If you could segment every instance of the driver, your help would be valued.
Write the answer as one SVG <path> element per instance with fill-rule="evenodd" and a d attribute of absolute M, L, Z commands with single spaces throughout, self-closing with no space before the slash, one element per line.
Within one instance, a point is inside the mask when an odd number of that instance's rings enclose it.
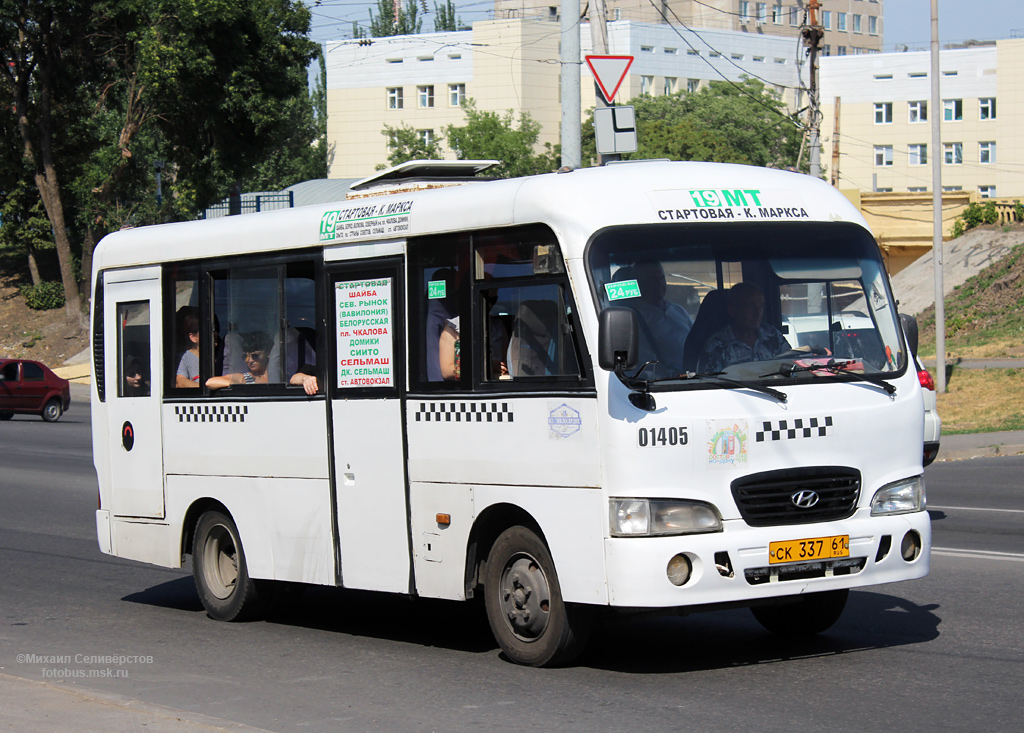
<path fill-rule="evenodd" d="M 727 293 L 727 310 L 730 323 L 708 337 L 698 364 L 699 371 L 706 373 L 720 372 L 730 365 L 747 362 L 767 360 L 790 349 L 788 342 L 780 331 L 773 326 L 761 323 L 764 309 L 764 298 L 759 288 L 752 283 L 742 282 L 732 286 Z"/>

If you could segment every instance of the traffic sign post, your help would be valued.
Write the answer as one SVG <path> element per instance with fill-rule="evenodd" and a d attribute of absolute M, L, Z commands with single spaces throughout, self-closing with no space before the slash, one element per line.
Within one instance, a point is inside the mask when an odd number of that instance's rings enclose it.
<path fill-rule="evenodd" d="M 594 125 L 596 149 L 599 154 L 606 155 L 635 152 L 638 146 L 635 124 L 634 108 L 630 106 L 614 106 L 594 109 Z"/>
<path fill-rule="evenodd" d="M 592 73 L 603 96 L 608 104 L 612 104 L 615 96 L 627 74 L 629 68 L 634 60 L 634 56 L 588 55 L 585 60 Z"/>

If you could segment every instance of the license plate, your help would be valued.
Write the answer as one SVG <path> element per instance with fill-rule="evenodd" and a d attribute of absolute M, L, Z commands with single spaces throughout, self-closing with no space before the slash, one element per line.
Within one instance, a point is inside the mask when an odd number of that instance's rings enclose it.
<path fill-rule="evenodd" d="M 849 557 L 849 535 L 844 535 L 826 537 L 776 542 L 769 543 L 769 564 Z"/>

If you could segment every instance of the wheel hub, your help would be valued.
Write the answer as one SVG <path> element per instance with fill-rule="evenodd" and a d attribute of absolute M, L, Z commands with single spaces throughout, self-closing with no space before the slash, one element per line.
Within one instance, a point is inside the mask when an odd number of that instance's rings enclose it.
<path fill-rule="evenodd" d="M 528 641 L 536 639 L 542 634 L 548 623 L 550 600 L 550 592 L 546 576 L 535 559 L 529 555 L 521 554 L 510 559 L 502 575 L 502 610 L 511 630 L 518 638 Z"/>

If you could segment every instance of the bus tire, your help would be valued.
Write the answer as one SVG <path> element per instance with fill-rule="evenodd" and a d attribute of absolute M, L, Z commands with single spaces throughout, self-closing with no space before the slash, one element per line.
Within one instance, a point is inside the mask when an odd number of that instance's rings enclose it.
<path fill-rule="evenodd" d="M 240 621 L 255 618 L 262 612 L 266 600 L 258 583 L 248 576 L 244 552 L 236 526 L 231 517 L 219 511 L 208 511 L 199 518 L 194 535 L 192 553 L 194 578 L 199 597 L 211 618 L 224 621 Z"/>
<path fill-rule="evenodd" d="M 14 413 L 9 411 L 2 411 L 0 414 L 0 421 L 6 421 L 12 418 Z"/>
<path fill-rule="evenodd" d="M 531 530 L 522 526 L 514 526 L 503 532 L 497 539 L 489 552 L 484 575 L 485 605 L 489 624 L 496 641 L 509 659 L 518 664 L 537 667 L 552 666 L 569 662 L 579 655 L 586 643 L 592 623 L 593 609 L 587 606 L 564 603 L 551 555 L 545 543 Z"/>
<path fill-rule="evenodd" d="M 849 590 L 844 589 L 809 594 L 800 596 L 792 602 L 751 607 L 752 614 L 764 628 L 779 636 L 792 637 L 809 636 L 823 632 L 835 624 L 841 615 L 847 602 Z"/>
<path fill-rule="evenodd" d="M 61 417 L 63 413 L 63 409 L 60 400 L 56 398 L 54 398 L 47 402 L 41 414 L 43 420 L 49 422 L 57 422 Z"/>

